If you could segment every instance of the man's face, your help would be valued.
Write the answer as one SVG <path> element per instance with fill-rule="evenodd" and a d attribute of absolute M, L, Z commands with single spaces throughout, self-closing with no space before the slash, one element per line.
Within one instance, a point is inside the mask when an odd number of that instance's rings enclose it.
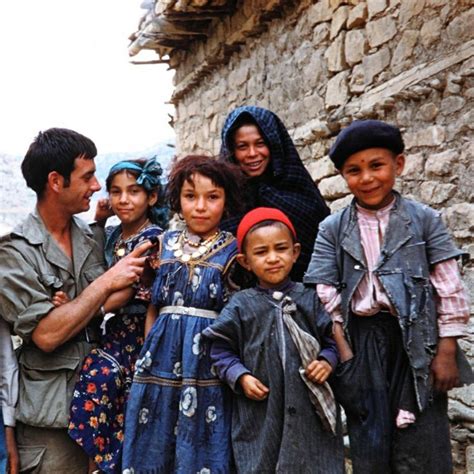
<path fill-rule="evenodd" d="M 62 181 L 62 188 L 59 195 L 60 202 L 71 214 L 75 214 L 87 211 L 90 207 L 90 200 L 92 195 L 101 189 L 101 187 L 95 175 L 96 167 L 93 159 L 86 159 L 81 155 L 75 159 L 74 168 L 70 176 L 70 182 L 68 186 L 65 185 L 65 180 Z"/>

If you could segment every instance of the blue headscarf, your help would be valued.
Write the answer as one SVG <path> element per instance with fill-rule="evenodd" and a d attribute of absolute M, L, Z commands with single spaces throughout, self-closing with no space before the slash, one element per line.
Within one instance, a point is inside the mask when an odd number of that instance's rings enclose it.
<path fill-rule="evenodd" d="M 125 160 L 119 162 L 112 166 L 109 172 L 109 176 L 113 176 L 119 172 L 125 170 L 133 171 L 138 173 L 136 183 L 144 188 L 147 192 L 158 191 L 158 198 L 157 202 L 153 207 L 149 209 L 149 217 L 151 222 L 163 228 L 167 228 L 169 220 L 169 209 L 165 203 L 165 187 L 162 183 L 161 177 L 163 172 L 161 166 L 156 159 L 156 157 L 152 157 L 143 164 L 135 161 Z"/>
<path fill-rule="evenodd" d="M 329 213 L 329 209 L 321 195 L 317 186 L 304 166 L 293 142 L 286 128 L 277 115 L 266 109 L 254 106 L 243 106 L 235 109 L 226 117 L 221 136 L 222 140 L 220 155 L 221 159 L 237 163 L 233 155 L 234 143 L 234 133 L 243 119 L 251 119 L 261 131 L 266 144 L 270 151 L 270 162 L 264 175 L 248 179 L 248 184 L 245 195 L 246 203 L 246 209 L 244 213 L 231 216 L 221 223 L 221 228 L 235 233 L 238 225 L 245 212 L 258 207 L 272 207 L 283 211 L 290 219 L 296 229 L 297 237 L 302 247 L 301 255 L 293 268 L 291 276 L 295 281 L 301 281 L 311 256 L 319 224 Z"/>

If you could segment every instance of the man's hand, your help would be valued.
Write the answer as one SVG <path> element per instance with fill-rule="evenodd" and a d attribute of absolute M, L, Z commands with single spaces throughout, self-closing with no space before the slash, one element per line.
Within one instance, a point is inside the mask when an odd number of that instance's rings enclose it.
<path fill-rule="evenodd" d="M 19 456 L 15 436 L 14 428 L 9 426 L 5 426 L 5 436 L 7 455 L 7 474 L 19 474 Z"/>
<path fill-rule="evenodd" d="M 260 401 L 264 400 L 268 396 L 269 390 L 265 385 L 256 378 L 249 374 L 244 374 L 239 378 L 239 382 L 246 397 L 247 397 L 253 400 Z"/>
<path fill-rule="evenodd" d="M 323 360 L 313 360 L 307 367 L 305 372 L 308 379 L 313 382 L 321 384 L 325 382 L 328 378 L 332 371 L 332 367 L 327 361 Z"/>
<path fill-rule="evenodd" d="M 146 258 L 141 256 L 155 245 L 151 242 L 147 242 L 138 246 L 129 254 L 120 260 L 99 278 L 107 283 L 110 292 L 114 292 L 130 286 L 135 283 L 138 283 L 143 272 Z"/>
<path fill-rule="evenodd" d="M 446 392 L 459 385 L 459 374 L 456 359 L 456 353 L 457 347 L 456 342 L 456 338 L 452 337 L 446 337 L 439 340 L 437 353 L 432 362 L 431 367 L 431 372 L 433 379 L 433 385 L 436 390 Z"/>

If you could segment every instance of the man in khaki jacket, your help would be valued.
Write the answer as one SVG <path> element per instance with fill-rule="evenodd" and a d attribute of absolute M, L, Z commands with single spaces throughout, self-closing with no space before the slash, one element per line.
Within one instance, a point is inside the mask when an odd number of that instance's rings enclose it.
<path fill-rule="evenodd" d="M 97 316 L 121 306 L 129 296 L 126 289 L 139 279 L 142 272 L 145 257 L 140 257 L 151 245 L 143 245 L 104 273 L 103 244 L 102 237 L 74 215 L 89 209 L 91 195 L 100 189 L 95 173 L 96 147 L 90 139 L 71 130 L 63 129 L 50 129 L 39 134 L 30 146 L 22 164 L 22 172 L 28 186 L 37 193 L 37 207 L 28 217 L 0 242 L 0 313 L 24 342 L 19 357 L 19 399 L 16 411 L 17 426 L 16 431 L 21 471 L 36 473 L 87 473 L 88 459 L 84 452 L 67 435 L 69 408 L 76 376 L 84 357 L 94 346 L 98 339 Z M 65 292 L 71 301 L 59 307 L 53 306 L 52 297 L 59 290 Z"/>

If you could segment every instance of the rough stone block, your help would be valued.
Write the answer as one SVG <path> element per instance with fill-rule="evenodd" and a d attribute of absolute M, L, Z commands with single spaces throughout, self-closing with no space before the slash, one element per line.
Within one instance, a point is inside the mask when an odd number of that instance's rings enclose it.
<path fill-rule="evenodd" d="M 474 22 L 474 8 L 471 9 L 462 13 L 457 17 L 450 22 L 447 28 L 447 33 L 449 41 L 453 44 L 461 43 L 468 40 L 472 39 L 472 34 Z"/>
<path fill-rule="evenodd" d="M 310 111 L 310 115 L 314 116 L 319 114 L 324 111 L 324 101 L 317 92 L 305 97 L 303 100 L 303 105 L 306 110 Z M 324 136 L 327 134 L 325 133 L 320 136 Z"/>
<path fill-rule="evenodd" d="M 366 86 L 371 84 L 375 76 L 384 70 L 390 63 L 390 51 L 388 47 L 385 47 L 373 54 L 368 56 L 364 56 L 362 64 L 364 69 L 364 76 L 365 74 L 364 82 Z"/>
<path fill-rule="evenodd" d="M 325 157 L 316 161 L 312 161 L 307 167 L 308 170 L 314 182 L 319 183 L 321 179 L 336 175 L 337 174 L 337 170 L 332 162 L 328 156 Z"/>
<path fill-rule="evenodd" d="M 413 17 L 419 14 L 424 8 L 425 0 L 404 0 L 400 2 L 401 5 L 399 15 L 399 20 L 402 25 L 406 23 Z"/>
<path fill-rule="evenodd" d="M 364 25 L 368 17 L 367 4 L 364 2 L 357 5 L 349 12 L 347 22 L 347 28 L 350 29 L 358 27 Z"/>
<path fill-rule="evenodd" d="M 332 213 L 338 212 L 340 210 L 348 206 L 352 202 L 353 196 L 349 194 L 342 198 L 329 203 L 328 204 Z"/>
<path fill-rule="evenodd" d="M 421 28 L 420 35 L 421 43 L 426 47 L 428 47 L 436 41 L 437 41 L 440 36 L 442 27 L 441 20 L 438 18 L 434 18 L 434 19 L 424 22 Z"/>
<path fill-rule="evenodd" d="M 310 25 L 314 25 L 323 22 L 331 20 L 332 14 L 332 10 L 329 4 L 329 0 L 321 0 L 316 3 L 310 7 L 307 11 L 308 19 Z"/>
<path fill-rule="evenodd" d="M 337 38 L 333 41 L 325 53 L 325 57 L 327 60 L 327 64 L 328 70 L 334 72 L 338 72 L 344 70 L 347 66 L 344 55 L 344 46 L 345 32 L 341 32 Z"/>
<path fill-rule="evenodd" d="M 324 198 L 331 201 L 345 196 L 349 193 L 346 183 L 341 175 L 337 175 L 327 178 L 323 179 L 319 182 L 318 187 Z"/>
<path fill-rule="evenodd" d="M 343 105 L 347 102 L 348 98 L 348 91 L 347 80 L 349 75 L 349 71 L 344 71 L 339 73 L 328 81 L 325 99 L 326 109 L 330 109 L 338 106 Z"/>
<path fill-rule="evenodd" d="M 321 23 L 314 28 L 312 41 L 313 45 L 318 46 L 322 43 L 329 38 L 330 30 L 328 23 Z"/>
<path fill-rule="evenodd" d="M 424 104 L 419 108 L 418 113 L 419 117 L 423 120 L 429 122 L 433 121 L 439 113 L 439 108 L 433 103 L 431 102 L 429 103 Z"/>
<path fill-rule="evenodd" d="M 334 39 L 345 25 L 348 17 L 349 7 L 347 6 L 341 6 L 333 13 L 330 32 L 330 39 Z"/>
<path fill-rule="evenodd" d="M 474 87 L 472 87 L 467 89 L 463 92 L 463 96 L 468 99 L 473 99 L 474 97 Z"/>
<path fill-rule="evenodd" d="M 392 17 L 383 17 L 382 18 L 368 22 L 366 26 L 367 35 L 370 47 L 373 48 L 378 46 L 390 40 L 396 35 L 397 31 L 396 24 Z"/>
<path fill-rule="evenodd" d="M 246 64 L 240 64 L 238 68 L 232 71 L 229 76 L 229 88 L 236 88 L 241 86 L 248 80 L 249 74 L 249 68 L 244 65 Z"/>
<path fill-rule="evenodd" d="M 423 176 L 423 171 L 424 157 L 423 153 L 417 153 L 415 154 L 407 155 L 406 158 L 404 170 L 402 174 L 403 179 L 408 181 L 415 180 L 420 180 Z"/>
<path fill-rule="evenodd" d="M 432 177 L 443 176 L 449 175 L 453 173 L 453 168 L 455 164 L 459 158 L 459 154 L 455 149 L 451 149 L 442 152 L 430 155 L 426 162 L 425 166 L 425 170 L 428 177 Z"/>
<path fill-rule="evenodd" d="M 466 472 L 469 473 L 474 472 L 474 444 L 473 444 L 466 446 Z"/>
<path fill-rule="evenodd" d="M 367 40 L 365 34 L 363 30 L 351 30 L 346 33 L 345 42 L 345 58 L 347 63 L 351 66 L 360 62 L 361 62 L 367 52 L 368 48 Z"/>
<path fill-rule="evenodd" d="M 349 84 L 349 88 L 352 93 L 357 94 L 364 92 L 365 88 L 365 79 L 364 68 L 360 64 L 353 67 L 352 73 Z"/>
<path fill-rule="evenodd" d="M 466 103 L 465 99 L 459 96 L 452 95 L 454 96 L 449 96 L 444 98 L 441 103 L 440 110 L 441 114 L 446 115 L 456 112 L 462 109 Z"/>
<path fill-rule="evenodd" d="M 347 1 L 345 0 L 329 0 L 330 6 L 332 10 L 333 11 L 334 11 L 342 5 L 347 3 Z"/>
<path fill-rule="evenodd" d="M 444 142 L 446 133 L 444 127 L 437 125 L 432 126 L 424 128 L 418 131 L 414 132 L 407 132 L 404 139 L 407 150 L 408 149 L 419 146 L 425 146 L 432 147 L 441 145 Z"/>
<path fill-rule="evenodd" d="M 373 18 L 375 16 L 379 13 L 383 12 L 387 7 L 387 1 L 385 0 L 367 0 L 368 13 L 369 19 Z"/>
<path fill-rule="evenodd" d="M 458 203 L 447 208 L 443 213 L 446 219 L 448 225 L 456 238 L 472 238 L 472 233 L 474 230 L 474 203 Z"/>
<path fill-rule="evenodd" d="M 457 186 L 453 184 L 447 184 L 441 183 L 434 181 L 423 181 L 420 186 L 420 193 L 422 201 L 426 203 L 435 204 L 441 204 L 445 202 L 449 199 L 455 194 Z"/>
<path fill-rule="evenodd" d="M 411 56 L 414 48 L 417 42 L 419 36 L 419 32 L 415 30 L 406 30 L 403 34 L 394 51 L 391 64 L 392 71 L 396 74 L 402 72 L 405 67 L 405 60 Z"/>
<path fill-rule="evenodd" d="M 319 85 L 322 79 L 325 65 L 323 55 L 321 51 L 316 51 L 308 57 L 309 61 L 307 63 L 303 68 L 303 79 L 306 86 L 308 90 L 312 90 Z"/>

